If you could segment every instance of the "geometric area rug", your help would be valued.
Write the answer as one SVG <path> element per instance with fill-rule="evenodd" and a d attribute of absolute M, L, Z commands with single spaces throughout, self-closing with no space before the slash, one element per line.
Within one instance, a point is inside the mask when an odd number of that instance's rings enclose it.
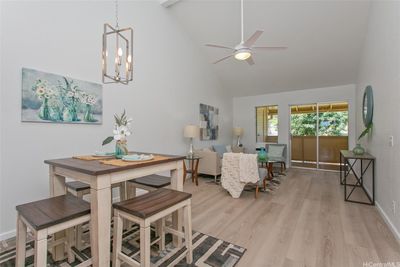
<path fill-rule="evenodd" d="M 166 241 L 165 250 L 159 252 L 157 243 L 152 246 L 151 253 L 151 258 L 152 266 L 167 267 L 177 266 L 182 267 L 187 267 L 206 266 L 217 267 L 221 266 L 232 267 L 236 265 L 244 254 L 247 249 L 225 241 L 199 232 L 193 231 L 193 264 L 187 264 L 184 254 L 186 247 L 176 248 L 172 245 L 172 236 L 169 234 L 166 235 Z M 122 249 L 123 253 L 139 261 L 140 255 L 137 253 L 139 249 L 139 234 L 137 225 L 125 231 L 123 235 L 123 244 Z M 83 260 L 90 258 L 90 247 L 86 246 L 80 251 L 74 248 L 74 254 L 77 256 L 75 262 L 70 264 L 65 261 L 53 262 L 50 252 L 48 255 L 48 266 L 61 267 L 72 267 L 78 265 Z M 15 266 L 15 241 L 11 240 L 8 245 L 3 242 L 0 254 L 0 267 L 8 267 Z M 33 255 L 34 241 L 27 242 L 26 266 L 33 267 Z M 152 230 L 152 239 L 156 238 Z M 88 231 L 86 231 L 86 239 L 88 239 Z"/>

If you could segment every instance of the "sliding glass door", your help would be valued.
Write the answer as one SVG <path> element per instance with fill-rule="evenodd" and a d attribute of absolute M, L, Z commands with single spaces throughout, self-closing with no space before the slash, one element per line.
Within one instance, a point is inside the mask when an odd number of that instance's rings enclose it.
<path fill-rule="evenodd" d="M 291 166 L 310 168 L 317 168 L 318 159 L 317 158 L 317 104 L 308 104 L 306 105 L 299 105 L 291 106 L 291 119 L 290 117 L 291 125 Z"/>
<path fill-rule="evenodd" d="M 318 105 L 319 122 L 318 139 L 319 169 L 335 170 L 339 170 L 339 165 L 340 161 L 339 154 L 340 150 L 348 150 L 348 103 L 325 103 Z"/>
<path fill-rule="evenodd" d="M 293 167 L 300 167 L 333 170 L 339 170 L 339 151 L 342 149 L 348 149 L 348 104 L 344 102 L 338 103 L 323 103 L 300 105 L 294 105 L 290 107 L 291 114 L 290 116 L 291 138 L 291 162 Z"/>

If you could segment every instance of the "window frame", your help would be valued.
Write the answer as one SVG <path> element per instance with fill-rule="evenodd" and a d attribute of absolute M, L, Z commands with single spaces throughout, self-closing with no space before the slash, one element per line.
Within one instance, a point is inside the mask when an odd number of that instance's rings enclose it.
<path fill-rule="evenodd" d="M 255 118 L 256 138 L 256 143 L 278 143 L 279 133 L 279 105 L 275 104 L 271 104 L 273 105 L 269 105 L 257 106 L 255 108 Z M 272 116 L 276 115 L 277 121 L 276 127 L 277 133 L 277 135 L 268 135 L 268 124 L 270 119 L 268 119 L 268 112 L 271 108 L 276 109 L 276 114 L 271 114 Z M 266 119 L 262 118 L 262 135 L 258 136 L 259 132 L 259 128 L 258 117 L 259 109 L 266 109 L 267 113 L 267 117 Z M 259 141 L 259 137 L 260 137 L 262 136 L 262 141 Z M 276 140 L 272 140 L 268 138 L 272 138 L 271 137 Z M 265 111 L 261 111 L 263 112 L 263 117 Z"/>

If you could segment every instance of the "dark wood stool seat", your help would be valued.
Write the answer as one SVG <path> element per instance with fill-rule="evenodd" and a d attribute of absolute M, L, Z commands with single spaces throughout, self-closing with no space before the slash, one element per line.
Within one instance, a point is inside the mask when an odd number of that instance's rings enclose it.
<path fill-rule="evenodd" d="M 150 254 L 150 247 L 158 241 L 160 250 L 165 250 L 165 234 L 169 233 L 178 237 L 177 242 L 178 248 L 185 252 L 181 256 L 186 256 L 186 262 L 190 265 L 193 259 L 192 238 L 191 211 L 191 200 L 192 194 L 165 188 L 161 188 L 143 195 L 139 196 L 117 203 L 113 204 L 114 212 L 113 252 L 113 267 L 120 267 L 122 262 L 132 266 L 151 267 Z M 131 222 L 136 223 L 140 226 L 140 250 L 133 254 L 128 256 L 122 252 L 123 220 L 127 220 Z M 184 227 L 179 226 L 175 229 L 165 225 L 165 217 L 170 215 L 181 209 L 183 209 L 184 219 Z M 150 224 L 157 222 L 159 231 L 157 240 L 151 241 L 150 234 Z M 182 237 L 185 241 L 186 249 L 182 248 Z M 140 253 L 140 262 L 134 258 Z"/>
<path fill-rule="evenodd" d="M 162 188 L 143 195 L 117 203 L 113 204 L 113 208 L 120 210 L 138 217 L 144 219 L 149 217 L 181 202 L 185 200 L 190 199 L 192 195 L 189 193 L 174 190 L 170 189 Z"/>
<path fill-rule="evenodd" d="M 140 185 L 146 186 L 154 188 L 160 188 L 168 186 L 171 184 L 171 178 L 169 177 L 159 175 L 153 174 L 155 175 L 150 175 L 134 179 L 128 181 L 128 182 L 133 183 Z"/>
<path fill-rule="evenodd" d="M 171 177 L 162 176 L 160 175 L 155 174 L 141 177 L 127 181 L 127 199 L 136 197 L 136 189 L 138 188 L 143 189 L 149 192 L 156 190 L 160 188 L 167 187 L 171 185 Z M 159 221 L 155 223 L 155 228 L 156 236 L 160 237 L 161 231 L 160 227 L 163 222 Z M 132 228 L 133 222 L 127 220 L 126 224 L 128 228 Z"/>
<path fill-rule="evenodd" d="M 35 266 L 47 266 L 47 254 L 48 250 L 47 239 L 49 235 L 52 235 L 64 230 L 67 231 L 66 239 L 65 243 L 68 249 L 68 262 L 71 263 L 75 261 L 75 254 L 73 248 L 75 242 L 74 237 L 74 227 L 90 221 L 90 204 L 84 200 L 68 194 L 19 205 L 15 208 L 18 212 L 17 223 L 16 252 L 16 266 L 21 267 L 25 266 L 27 231 L 29 227 L 34 237 L 34 260 Z M 91 259 L 85 259 L 78 266 L 83 267 L 89 266 L 93 263 Z"/>
<path fill-rule="evenodd" d="M 72 182 L 67 182 L 66 185 L 67 189 L 70 189 L 75 191 L 78 192 L 91 189 L 90 188 L 90 185 L 79 181 L 70 181 Z"/>
<path fill-rule="evenodd" d="M 17 206 L 16 208 L 19 213 L 35 230 L 39 230 L 50 227 L 57 224 L 65 222 L 70 220 L 90 213 L 90 204 L 87 202 L 76 197 L 69 195 L 63 195 L 61 196 L 55 197 L 41 200 Z"/>

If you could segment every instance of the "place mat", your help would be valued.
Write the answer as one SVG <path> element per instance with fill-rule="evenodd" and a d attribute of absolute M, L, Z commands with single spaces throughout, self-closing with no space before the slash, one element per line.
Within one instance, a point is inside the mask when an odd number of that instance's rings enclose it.
<path fill-rule="evenodd" d="M 154 158 L 150 160 L 140 161 L 126 161 L 119 159 L 110 159 L 100 160 L 100 163 L 116 166 L 123 167 L 128 166 L 139 165 L 147 162 L 154 161 L 158 161 L 162 160 L 169 159 L 169 157 L 158 155 L 154 155 L 153 154 Z"/>
<path fill-rule="evenodd" d="M 82 156 L 74 156 L 71 158 L 77 159 L 90 161 L 97 160 L 111 159 L 115 157 L 113 156 L 100 156 L 88 155 L 84 155 Z"/>

